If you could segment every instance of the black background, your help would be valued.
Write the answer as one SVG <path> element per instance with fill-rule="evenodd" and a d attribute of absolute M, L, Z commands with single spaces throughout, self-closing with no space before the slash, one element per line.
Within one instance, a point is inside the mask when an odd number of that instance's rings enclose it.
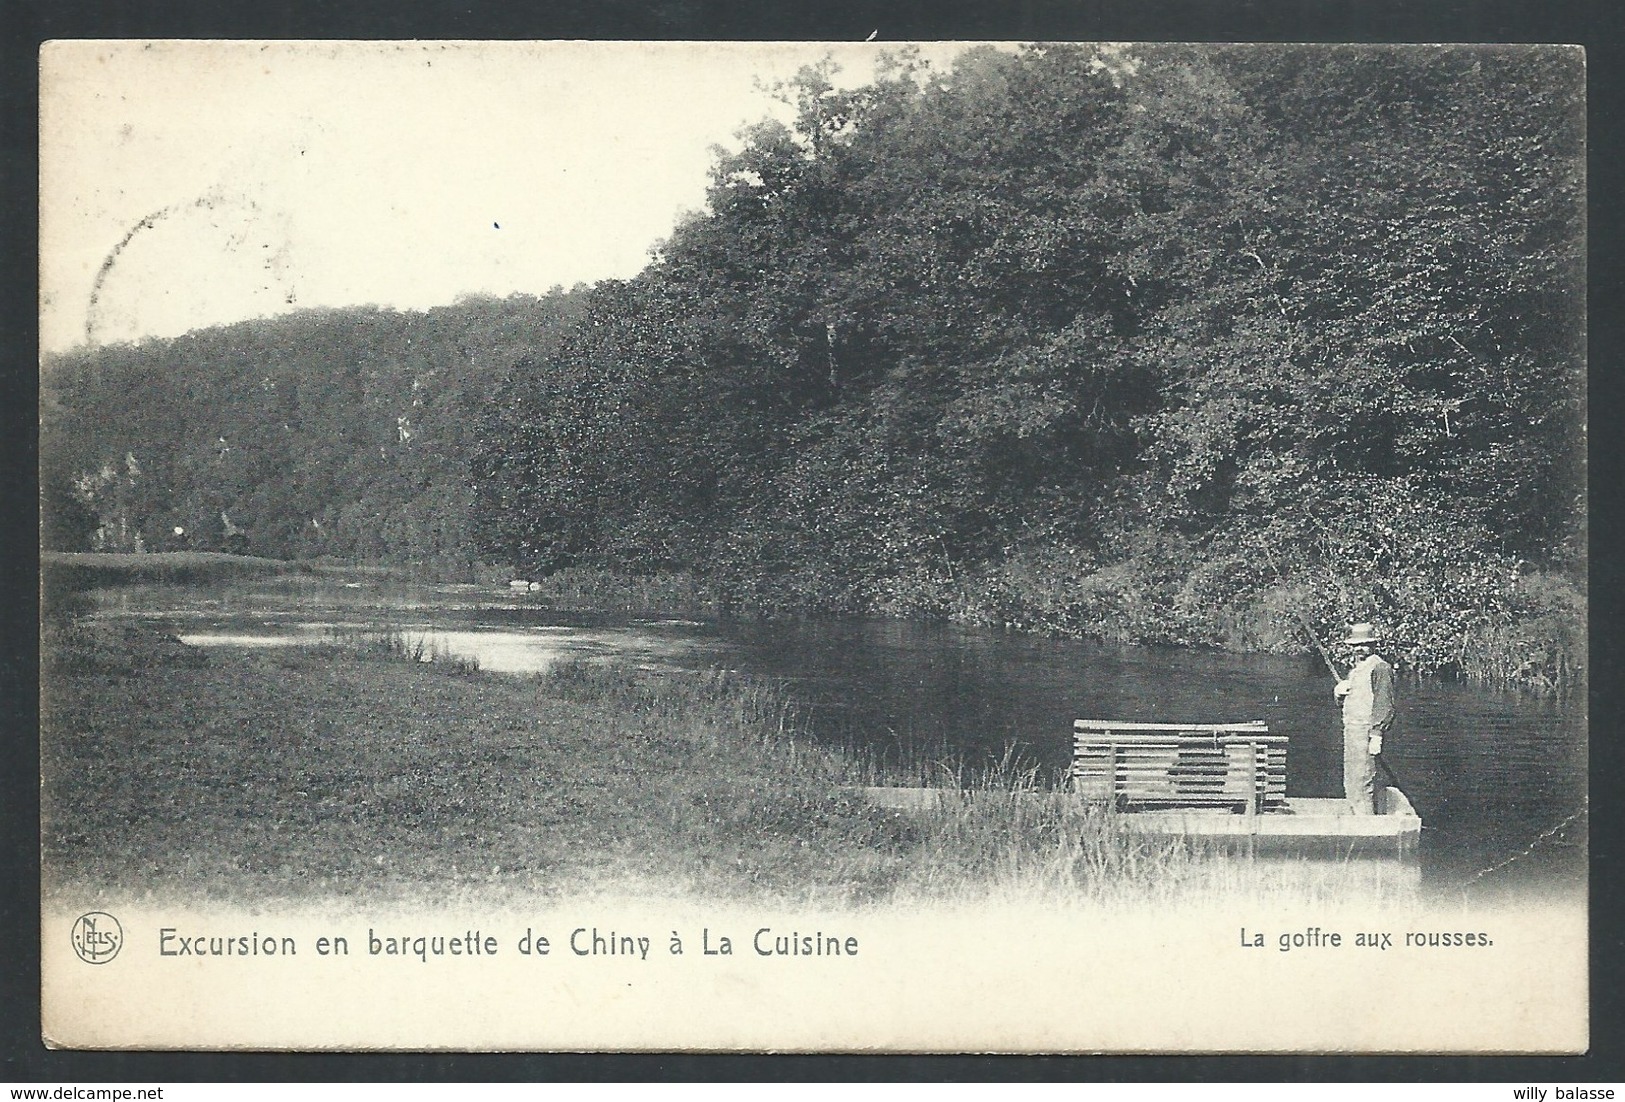
<path fill-rule="evenodd" d="M 1607 0 L 1540 4 L 1497 0 L 1005 0 L 565 0 L 532 6 L 510 0 L 472 2 L 268 0 L 229 6 L 217 0 L 179 2 L 0 0 L 0 259 L 0 542 L 0 744 L 0 1082 L 375 1081 L 977 1081 L 1479 1081 L 1570 1083 L 1625 1081 L 1625 888 L 1618 873 L 1622 782 L 1620 691 L 1620 487 L 1625 481 L 1619 358 L 1621 143 L 1621 8 Z M 1584 1057 L 1019 1057 L 466 1054 L 81 1053 L 47 1051 L 39 1040 L 36 402 L 37 398 L 37 50 L 50 38 L 607 39 L 865 40 L 874 31 L 881 42 L 907 39 L 1460 42 L 1578 42 L 1589 49 L 1591 687 L 1592 1051 Z M 1381 1013 L 1377 991 L 1350 993 Z"/>

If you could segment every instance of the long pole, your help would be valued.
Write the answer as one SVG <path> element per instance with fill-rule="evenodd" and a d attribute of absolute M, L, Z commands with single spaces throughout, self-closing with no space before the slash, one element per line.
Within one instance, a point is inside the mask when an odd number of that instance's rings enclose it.
<path fill-rule="evenodd" d="M 1299 609 L 1294 608 L 1294 613 L 1303 629 L 1305 634 L 1321 657 L 1329 672 L 1336 681 L 1341 682 L 1345 676 L 1338 670 L 1328 650 L 1322 645 L 1307 618 Z"/>

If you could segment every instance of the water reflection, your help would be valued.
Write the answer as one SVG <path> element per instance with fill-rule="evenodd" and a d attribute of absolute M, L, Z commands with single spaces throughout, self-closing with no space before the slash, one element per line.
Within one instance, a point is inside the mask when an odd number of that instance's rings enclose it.
<path fill-rule="evenodd" d="M 480 669 L 512 674 L 540 673 L 563 661 L 618 661 L 653 670 L 704 668 L 715 663 L 724 650 L 716 641 L 661 634 L 646 627 L 602 628 L 547 626 L 524 630 L 486 629 L 446 629 L 425 621 L 389 625 L 387 629 L 361 622 L 271 624 L 262 620 L 262 631 L 192 629 L 179 632 L 180 641 L 199 646 L 268 647 L 330 643 L 386 630 L 402 639 L 408 650 L 478 661 Z"/>

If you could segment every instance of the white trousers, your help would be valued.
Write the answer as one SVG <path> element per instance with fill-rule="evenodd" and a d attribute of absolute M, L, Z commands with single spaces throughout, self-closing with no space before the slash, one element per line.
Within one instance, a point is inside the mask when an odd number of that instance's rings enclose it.
<path fill-rule="evenodd" d="M 1376 757 L 1369 753 L 1369 741 L 1371 736 L 1383 733 L 1381 728 L 1370 724 L 1354 723 L 1344 725 L 1344 781 L 1345 797 L 1355 815 L 1371 815 L 1376 813 L 1379 805 L 1378 792 L 1382 785 L 1378 775 Z"/>

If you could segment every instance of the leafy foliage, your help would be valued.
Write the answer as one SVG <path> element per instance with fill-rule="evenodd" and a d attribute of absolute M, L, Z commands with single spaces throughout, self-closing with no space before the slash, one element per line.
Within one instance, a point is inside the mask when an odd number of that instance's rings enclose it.
<path fill-rule="evenodd" d="M 1289 587 L 1325 626 L 1348 617 L 1385 619 L 1418 669 L 1462 668 L 1470 642 L 1523 616 L 1515 590 L 1530 568 L 1577 569 L 1582 511 L 1582 76 L 1575 53 L 1558 49 L 1049 47 L 973 51 L 942 75 L 902 57 L 872 85 L 842 90 L 827 66 L 808 69 L 785 92 L 795 124 L 762 123 L 716 163 L 708 210 L 680 227 L 645 274 L 595 291 L 592 322 L 510 379 L 481 462 L 484 548 L 544 571 L 575 563 L 702 571 L 754 606 L 958 615 L 1131 640 L 1302 645 L 1257 619 Z"/>
<path fill-rule="evenodd" d="M 568 295 L 545 298 L 473 299 L 415 316 L 370 308 L 302 313 L 197 332 L 172 340 L 78 350 L 46 361 L 42 373 L 42 457 L 46 546 L 63 550 L 227 550 L 282 558 L 331 556 L 356 559 L 449 564 L 468 561 L 469 454 L 477 412 L 513 358 L 543 349 L 574 308 Z"/>

